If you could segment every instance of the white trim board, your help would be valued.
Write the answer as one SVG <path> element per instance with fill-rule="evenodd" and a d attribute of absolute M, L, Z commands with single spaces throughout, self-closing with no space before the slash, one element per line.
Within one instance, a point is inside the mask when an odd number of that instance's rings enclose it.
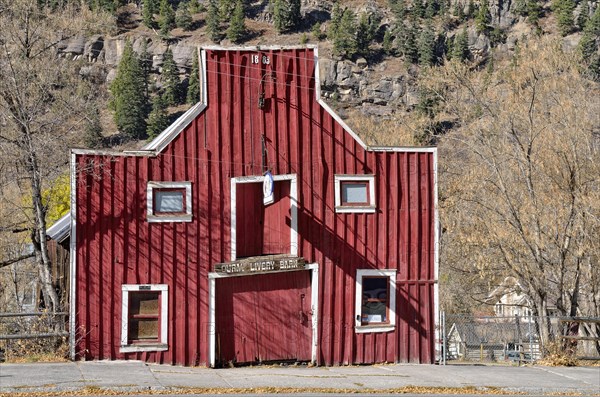
<path fill-rule="evenodd" d="M 318 318 L 319 314 L 318 295 L 318 291 L 319 285 L 318 281 L 319 273 L 319 267 L 318 263 L 306 264 L 304 269 L 286 270 L 282 270 L 266 273 L 251 273 L 242 275 L 236 274 L 224 274 L 213 272 L 208 272 L 209 283 L 208 287 L 209 299 L 208 298 L 209 306 L 208 310 L 209 314 L 209 349 L 208 353 L 209 361 L 209 367 L 215 367 L 216 361 L 216 279 L 236 277 L 256 276 L 275 273 L 293 272 L 310 270 L 312 272 L 311 277 L 311 300 L 312 320 L 311 329 L 312 327 L 311 350 L 311 362 L 316 365 L 318 352 L 317 348 L 318 342 Z"/>
<path fill-rule="evenodd" d="M 281 175 L 273 175 L 273 182 L 284 181 L 290 180 L 290 215 L 291 219 L 290 236 L 290 256 L 297 256 L 298 252 L 298 211 L 297 188 L 297 174 L 283 174 Z M 243 176 L 241 177 L 235 177 L 231 178 L 230 189 L 230 234 L 231 238 L 230 255 L 230 260 L 234 262 L 237 258 L 236 247 L 236 238 L 237 234 L 236 227 L 236 200 L 237 184 L 248 183 L 263 183 L 265 176 Z"/>

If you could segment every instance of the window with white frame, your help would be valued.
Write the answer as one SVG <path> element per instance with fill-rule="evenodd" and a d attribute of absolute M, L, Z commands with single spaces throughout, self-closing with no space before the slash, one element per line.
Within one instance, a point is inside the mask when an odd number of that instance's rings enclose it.
<path fill-rule="evenodd" d="M 164 284 L 138 285 L 127 284 L 122 286 L 122 309 L 121 352 L 158 351 L 167 350 L 168 291 L 168 286 Z"/>
<path fill-rule="evenodd" d="M 339 213 L 372 213 L 376 211 L 375 202 L 375 179 L 374 175 L 335 175 L 335 211 Z"/>
<path fill-rule="evenodd" d="M 190 222 L 192 219 L 192 203 L 191 182 L 148 182 L 147 189 L 147 218 L 149 222 Z"/>
<path fill-rule="evenodd" d="M 385 332 L 394 330 L 396 319 L 396 270 L 364 269 L 357 270 L 356 285 L 356 309 L 355 328 L 356 332 Z"/>

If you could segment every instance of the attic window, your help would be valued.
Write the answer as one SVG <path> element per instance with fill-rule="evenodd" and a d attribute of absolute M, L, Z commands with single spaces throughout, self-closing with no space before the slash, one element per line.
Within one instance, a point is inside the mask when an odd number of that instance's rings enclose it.
<path fill-rule="evenodd" d="M 335 175 L 335 211 L 338 213 L 373 213 L 376 211 L 375 202 L 375 192 L 374 175 Z"/>
<path fill-rule="evenodd" d="M 191 182 L 148 182 L 147 195 L 147 214 L 148 222 L 190 222 L 192 219 L 192 209 Z"/>

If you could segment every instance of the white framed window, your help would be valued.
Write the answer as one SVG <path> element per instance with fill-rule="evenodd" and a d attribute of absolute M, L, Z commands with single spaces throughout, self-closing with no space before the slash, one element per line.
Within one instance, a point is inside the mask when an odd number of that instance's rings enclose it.
<path fill-rule="evenodd" d="M 163 351 L 168 350 L 167 339 L 168 333 L 167 329 L 168 319 L 168 286 L 164 284 L 141 285 L 125 284 L 122 288 L 122 312 L 121 343 L 120 352 Z"/>
<path fill-rule="evenodd" d="M 396 270 L 364 269 L 358 269 L 356 278 L 355 329 L 356 333 L 381 332 L 388 332 L 395 330 L 396 320 Z"/>
<path fill-rule="evenodd" d="M 334 179 L 335 197 L 335 211 L 338 213 L 373 213 L 376 211 L 375 198 L 375 175 L 335 175 Z"/>
<path fill-rule="evenodd" d="M 147 187 L 147 216 L 148 222 L 192 222 L 192 203 L 191 182 L 148 182 Z"/>

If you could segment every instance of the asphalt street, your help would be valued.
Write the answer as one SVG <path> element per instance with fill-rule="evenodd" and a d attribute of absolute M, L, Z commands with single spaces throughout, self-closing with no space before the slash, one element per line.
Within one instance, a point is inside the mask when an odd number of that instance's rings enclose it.
<path fill-rule="evenodd" d="M 342 393 L 368 393 L 374 390 L 382 393 L 422 393 L 416 387 L 429 388 L 430 393 L 441 393 L 460 392 L 470 394 L 470 389 L 494 393 L 499 390 L 505 393 L 523 393 L 539 395 L 552 393 L 590 395 L 600 396 L 600 367 L 574 367 L 451 365 L 446 366 L 401 364 L 387 365 L 329 367 L 283 366 L 263 366 L 223 369 L 193 368 L 119 361 L 93 361 L 85 362 L 18 364 L 0 364 L 0 395 L 31 392 L 92 394 L 105 389 L 129 392 L 152 391 L 156 393 L 178 389 L 184 395 L 187 389 L 190 396 L 203 391 L 241 393 L 262 393 L 280 391 L 286 393 L 321 393 L 332 391 Z M 449 392 L 443 388 L 455 389 Z"/>

